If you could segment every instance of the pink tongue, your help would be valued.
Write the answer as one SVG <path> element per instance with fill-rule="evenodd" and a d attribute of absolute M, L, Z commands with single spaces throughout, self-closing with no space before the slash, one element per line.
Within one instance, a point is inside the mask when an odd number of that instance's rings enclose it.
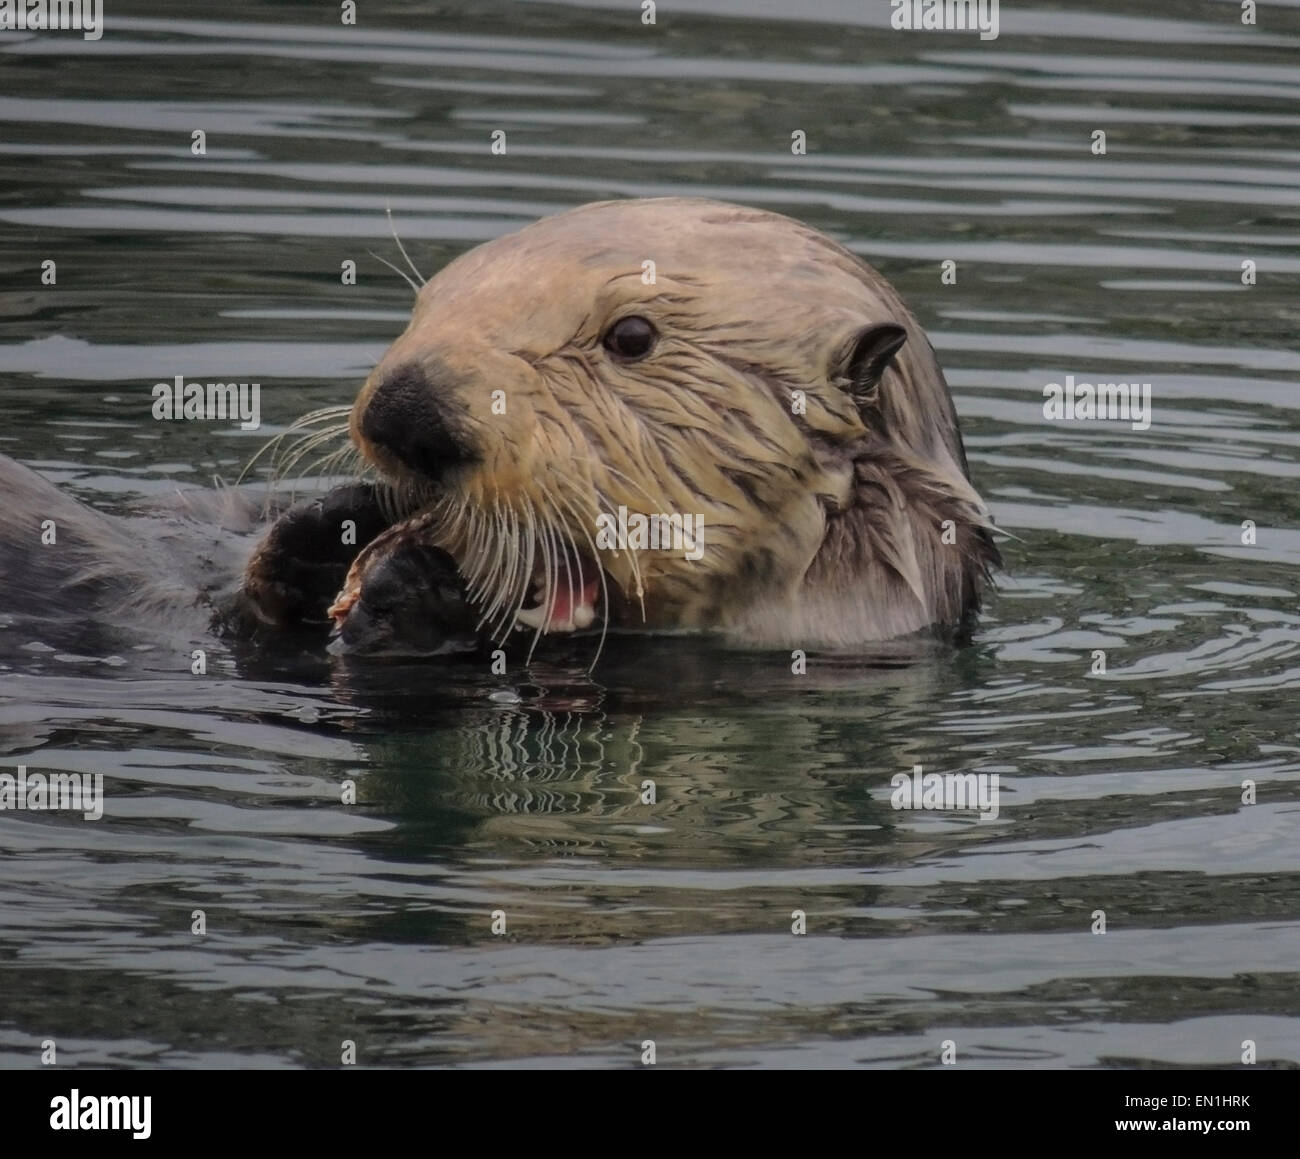
<path fill-rule="evenodd" d="M 572 582 L 567 574 L 561 574 L 551 597 L 549 620 L 558 623 L 573 623 L 575 607 L 588 606 L 592 605 L 596 597 L 597 581 L 593 580 L 582 583 L 582 576 L 572 576 Z"/>
<path fill-rule="evenodd" d="M 549 624 L 573 625 L 575 608 L 593 606 L 598 586 L 598 577 L 587 579 L 581 561 L 565 560 L 557 570 L 555 584 L 550 596 L 548 619 Z"/>

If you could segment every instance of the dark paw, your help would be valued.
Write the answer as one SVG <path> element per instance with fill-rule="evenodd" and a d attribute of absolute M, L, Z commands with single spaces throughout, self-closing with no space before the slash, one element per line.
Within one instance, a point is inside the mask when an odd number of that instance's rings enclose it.
<path fill-rule="evenodd" d="M 472 650 L 477 647 L 477 618 L 466 598 L 464 584 L 450 555 L 423 539 L 420 532 L 397 527 L 373 547 L 335 606 L 338 631 L 330 650 L 336 654 L 409 656 L 434 655 Z"/>
<path fill-rule="evenodd" d="M 380 506 L 381 489 L 371 484 L 356 483 L 339 487 L 320 497 L 295 504 L 275 521 L 253 553 L 244 573 L 242 597 L 247 609 L 257 621 L 279 627 L 328 622 L 326 610 L 344 582 L 347 572 L 358 552 L 385 529 L 391 521 Z"/>

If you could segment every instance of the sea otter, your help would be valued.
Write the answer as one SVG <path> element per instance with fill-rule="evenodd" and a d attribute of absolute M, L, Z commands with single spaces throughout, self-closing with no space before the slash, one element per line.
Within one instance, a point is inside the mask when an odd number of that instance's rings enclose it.
<path fill-rule="evenodd" d="M 420 287 L 410 324 L 374 368 L 338 429 L 375 477 L 290 510 L 269 529 L 219 613 L 227 624 L 279 627 L 331 617 L 353 649 L 414 637 L 402 624 L 417 624 L 437 651 L 449 638 L 504 639 L 522 627 L 535 636 L 609 628 L 705 631 L 750 646 L 852 648 L 922 630 L 962 631 L 978 607 L 981 583 L 999 561 L 990 514 L 971 484 L 955 411 L 934 351 L 917 321 L 883 277 L 832 239 L 785 216 L 707 199 L 664 198 L 594 203 L 548 218 L 465 253 Z M 117 530 L 100 536 L 118 553 L 125 543 Z"/>
<path fill-rule="evenodd" d="M 704 199 L 668 198 L 595 203 L 541 221 L 462 255 L 421 287 L 410 324 L 375 367 L 350 412 L 350 437 L 366 462 L 421 514 L 412 526 L 454 560 L 487 629 L 574 631 L 599 620 L 621 626 L 708 630 L 745 644 L 851 647 L 932 627 L 959 627 L 977 607 L 982 578 L 998 561 L 991 517 L 972 485 L 948 387 L 924 331 L 883 277 L 830 238 L 783 215 Z M 597 530 L 616 513 L 697 521 L 701 550 L 641 550 L 599 541 Z"/>

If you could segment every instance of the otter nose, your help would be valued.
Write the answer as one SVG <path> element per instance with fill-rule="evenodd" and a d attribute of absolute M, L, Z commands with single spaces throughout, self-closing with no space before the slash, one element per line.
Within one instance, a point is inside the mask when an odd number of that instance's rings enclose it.
<path fill-rule="evenodd" d="M 421 367 L 407 364 L 386 372 L 366 399 L 356 428 L 363 438 L 408 468 L 432 479 L 438 479 L 450 469 L 474 460 L 474 451 L 451 412 L 452 402 L 429 379 Z"/>

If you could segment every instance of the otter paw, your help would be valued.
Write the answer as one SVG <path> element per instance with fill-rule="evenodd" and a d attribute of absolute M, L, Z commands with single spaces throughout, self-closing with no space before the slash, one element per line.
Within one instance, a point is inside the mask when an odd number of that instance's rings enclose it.
<path fill-rule="evenodd" d="M 294 504 L 274 522 L 252 554 L 243 576 L 242 597 L 257 620 L 278 627 L 327 622 L 326 610 L 357 554 L 389 525 L 390 519 L 381 508 L 379 487 L 358 483 L 340 486 L 319 497 Z"/>
<path fill-rule="evenodd" d="M 349 655 L 433 655 L 472 650 L 478 646 L 477 619 L 466 596 L 465 587 L 452 558 L 434 543 L 427 525 L 418 518 L 389 528 L 359 553 L 328 613 L 335 621 L 336 629 L 330 652 Z"/>

